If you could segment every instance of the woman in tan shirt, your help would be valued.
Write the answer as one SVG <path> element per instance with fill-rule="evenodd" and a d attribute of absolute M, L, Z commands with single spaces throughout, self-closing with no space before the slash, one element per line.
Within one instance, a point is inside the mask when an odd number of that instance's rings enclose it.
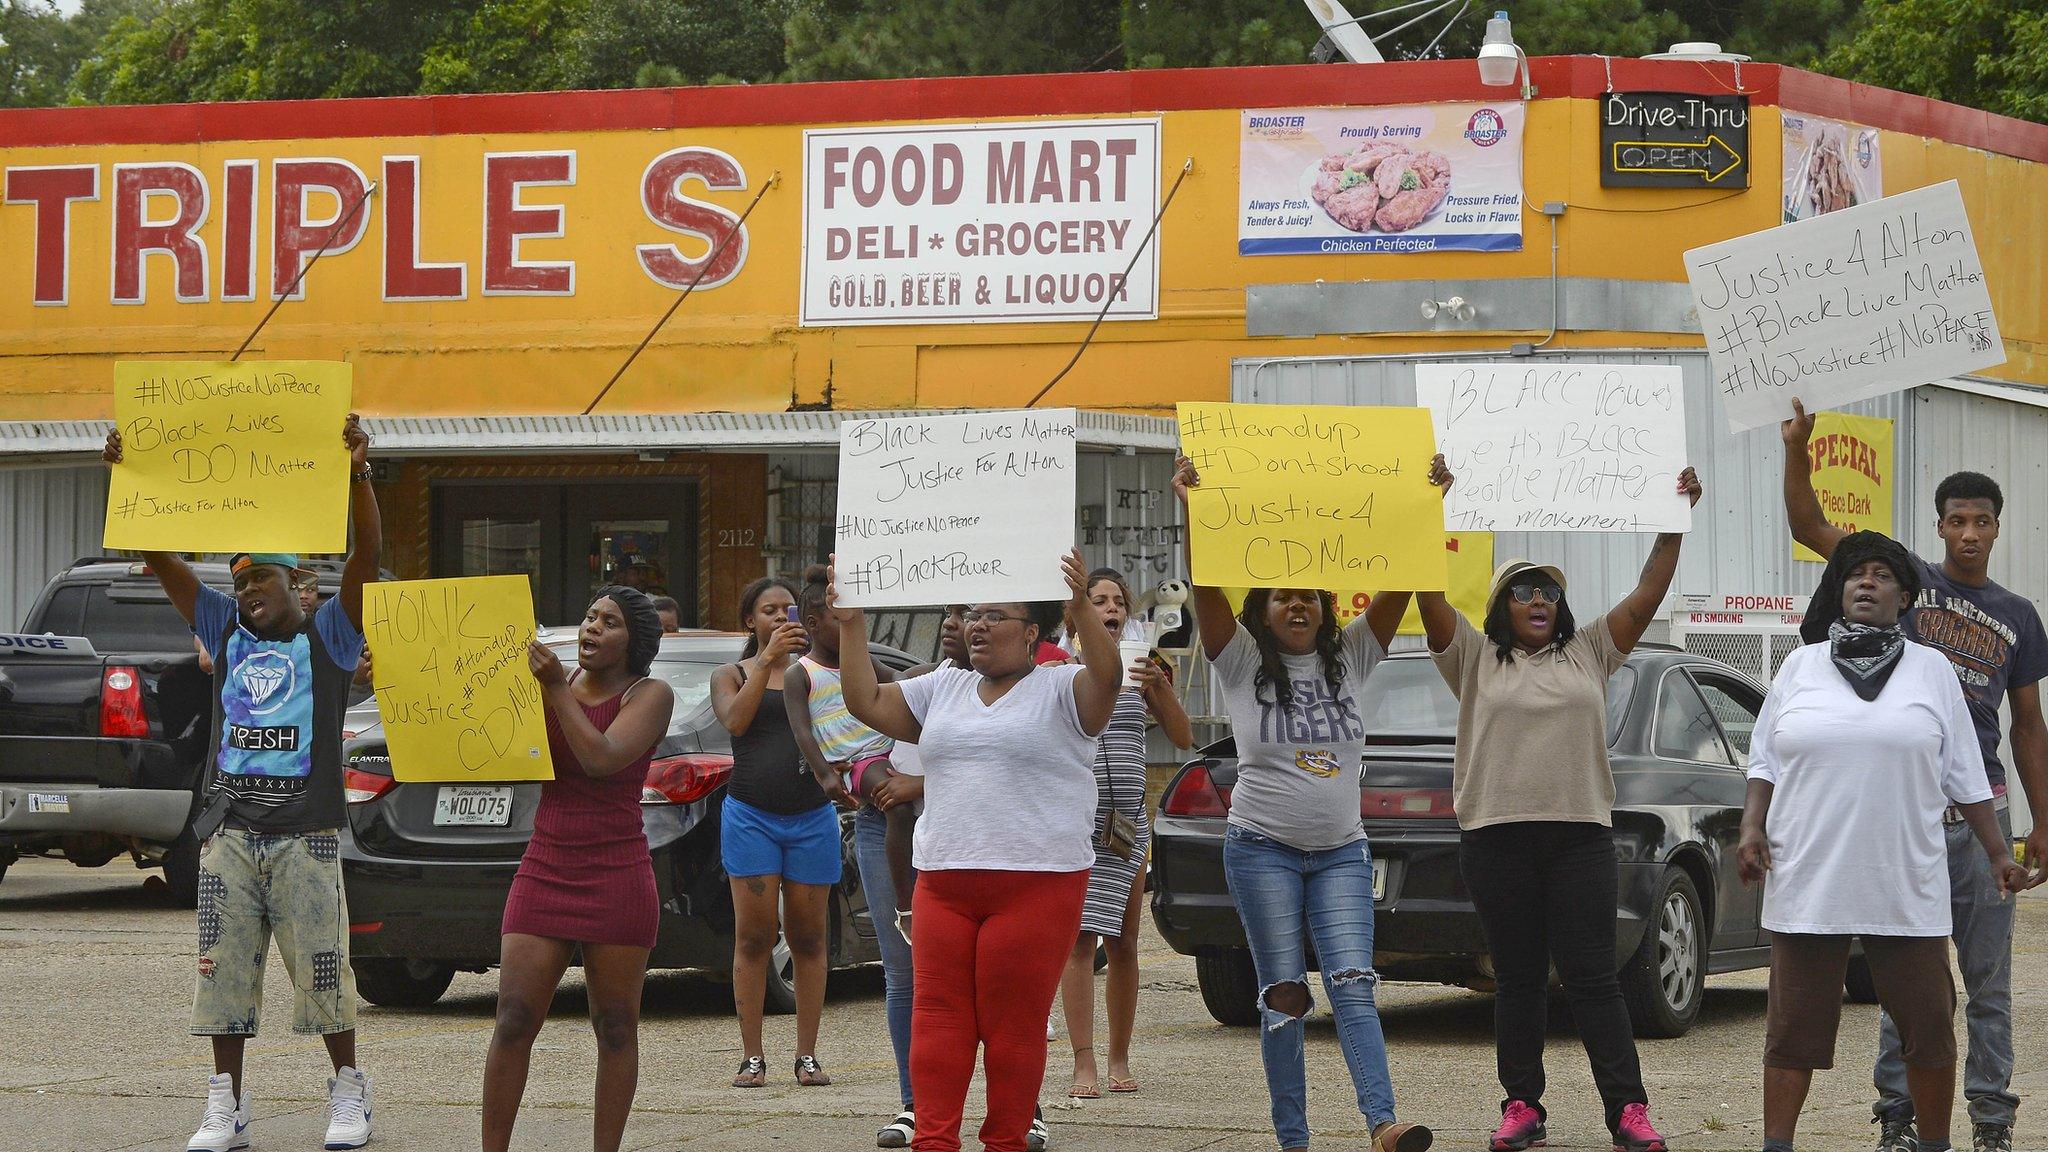
<path fill-rule="evenodd" d="M 1636 589 L 1608 614 L 1579 627 L 1564 596 L 1565 578 L 1558 568 L 1517 559 L 1501 566 L 1493 577 L 1483 633 L 1449 606 L 1442 592 L 1416 596 L 1436 665 L 1461 704 L 1454 765 L 1453 800 L 1461 831 L 1460 868 L 1484 929 L 1496 974 L 1497 1069 L 1505 1091 L 1502 1121 L 1490 1144 L 1494 1152 L 1516 1152 L 1545 1142 L 1543 1049 L 1550 966 L 1555 963 L 1592 1066 L 1616 1152 L 1664 1152 L 1665 1144 L 1650 1123 L 1635 1042 L 1613 962 L 1618 876 L 1612 830 L 1613 782 L 1606 754 L 1606 685 L 1658 613 L 1675 572 L 1682 535 L 1659 534 Z M 1702 488 L 1689 467 L 1677 485 L 1696 506 Z"/>

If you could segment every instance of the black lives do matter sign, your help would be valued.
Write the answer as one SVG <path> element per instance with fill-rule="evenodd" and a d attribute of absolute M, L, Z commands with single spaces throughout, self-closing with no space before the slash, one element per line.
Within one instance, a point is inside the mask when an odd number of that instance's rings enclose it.
<path fill-rule="evenodd" d="M 1607 187 L 1647 187 L 1744 189 L 1750 186 L 1749 102 L 1747 96 L 1649 92 L 1608 92 L 1600 100 L 1601 184 Z"/>

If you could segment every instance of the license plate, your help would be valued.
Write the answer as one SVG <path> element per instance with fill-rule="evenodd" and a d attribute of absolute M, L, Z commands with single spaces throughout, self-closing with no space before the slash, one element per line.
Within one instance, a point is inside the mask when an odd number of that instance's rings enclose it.
<path fill-rule="evenodd" d="M 1374 902 L 1381 902 L 1386 897 L 1388 872 L 1384 863 L 1376 863 L 1372 875 L 1372 898 Z"/>
<path fill-rule="evenodd" d="M 68 814 L 71 810 L 71 803 L 69 794 L 30 793 L 26 796 L 29 813 L 61 813 Z"/>
<path fill-rule="evenodd" d="M 437 826 L 455 826 L 460 825 L 502 827 L 510 823 L 513 788 L 509 786 L 445 786 L 439 789 L 433 822 Z"/>

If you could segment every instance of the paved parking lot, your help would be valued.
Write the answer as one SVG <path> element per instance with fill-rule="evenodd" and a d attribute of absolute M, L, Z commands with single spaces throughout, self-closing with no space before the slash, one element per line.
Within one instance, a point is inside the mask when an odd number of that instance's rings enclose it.
<path fill-rule="evenodd" d="M 210 1062 L 206 1045 L 187 1036 L 193 946 L 190 912 L 171 910 L 123 863 L 88 872 L 50 861 L 20 861 L 0 886 L 0 1148 L 60 1152 L 180 1148 L 196 1121 Z M 836 975 L 820 1053 L 838 1083 L 799 1091 L 788 1076 L 793 1027 L 787 1018 L 769 1020 L 770 1088 L 745 1094 L 725 1086 L 739 1055 L 727 988 L 685 973 L 655 973 L 646 994 L 640 1103 L 626 1136 L 629 1149 L 865 1149 L 894 1100 L 878 973 Z M 1144 1091 L 1074 1106 L 1047 1095 L 1056 1150 L 1271 1150 L 1257 1046 L 1249 1033 L 1215 1026 L 1201 1007 L 1190 963 L 1148 935 L 1136 1070 Z M 482 1060 L 492 1018 L 495 975 L 463 975 L 432 1011 L 363 1010 L 362 1057 L 375 1082 L 377 1147 L 442 1150 L 475 1147 Z M 1645 1042 L 1643 1057 L 1656 1117 L 1677 1149 L 1754 1149 L 1760 1142 L 1759 1054 L 1766 994 L 1761 972 L 1713 980 L 1703 1025 L 1683 1040 Z M 1437 1128 L 1441 1148 L 1480 1149 L 1496 1112 L 1489 998 L 1458 989 L 1388 984 L 1380 997 L 1402 1111 Z M 266 1016 L 279 1027 L 251 1046 L 247 1076 L 256 1098 L 256 1148 L 317 1148 L 324 1125 L 324 1060 L 316 1041 L 288 1034 L 289 988 L 273 960 Z M 516 1148 L 587 1149 L 593 1053 L 579 986 L 572 975 L 542 1036 Z M 1802 1132 L 1802 1149 L 1868 1149 L 1866 1069 L 1874 1046 L 1874 1008 L 1847 1007 L 1838 1071 L 1821 1075 Z M 2047 1102 L 2048 897 L 2023 900 L 2016 985 L 2021 1096 Z M 1583 1056 L 1560 1013 L 1550 1046 L 1553 1147 L 1607 1149 Z M 1365 1148 L 1366 1138 L 1327 1016 L 1311 1025 L 1311 1114 L 1320 1148 Z M 2019 1148 L 2048 1148 L 2048 1117 L 2032 1106 L 2022 1108 Z M 1048 1090 L 1065 1086 L 1065 1037 L 1052 1044 Z"/>

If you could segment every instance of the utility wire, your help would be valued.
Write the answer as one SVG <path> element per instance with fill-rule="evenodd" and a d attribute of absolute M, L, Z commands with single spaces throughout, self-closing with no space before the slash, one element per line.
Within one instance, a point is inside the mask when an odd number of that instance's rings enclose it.
<path fill-rule="evenodd" d="M 231 357 L 230 362 L 237 361 L 285 301 L 292 298 L 311 268 L 329 249 L 335 240 L 351 223 L 378 186 L 375 181 L 370 181 L 347 213 L 330 229 L 326 240 L 312 258 L 303 264 L 285 292 L 278 297 Z"/>

